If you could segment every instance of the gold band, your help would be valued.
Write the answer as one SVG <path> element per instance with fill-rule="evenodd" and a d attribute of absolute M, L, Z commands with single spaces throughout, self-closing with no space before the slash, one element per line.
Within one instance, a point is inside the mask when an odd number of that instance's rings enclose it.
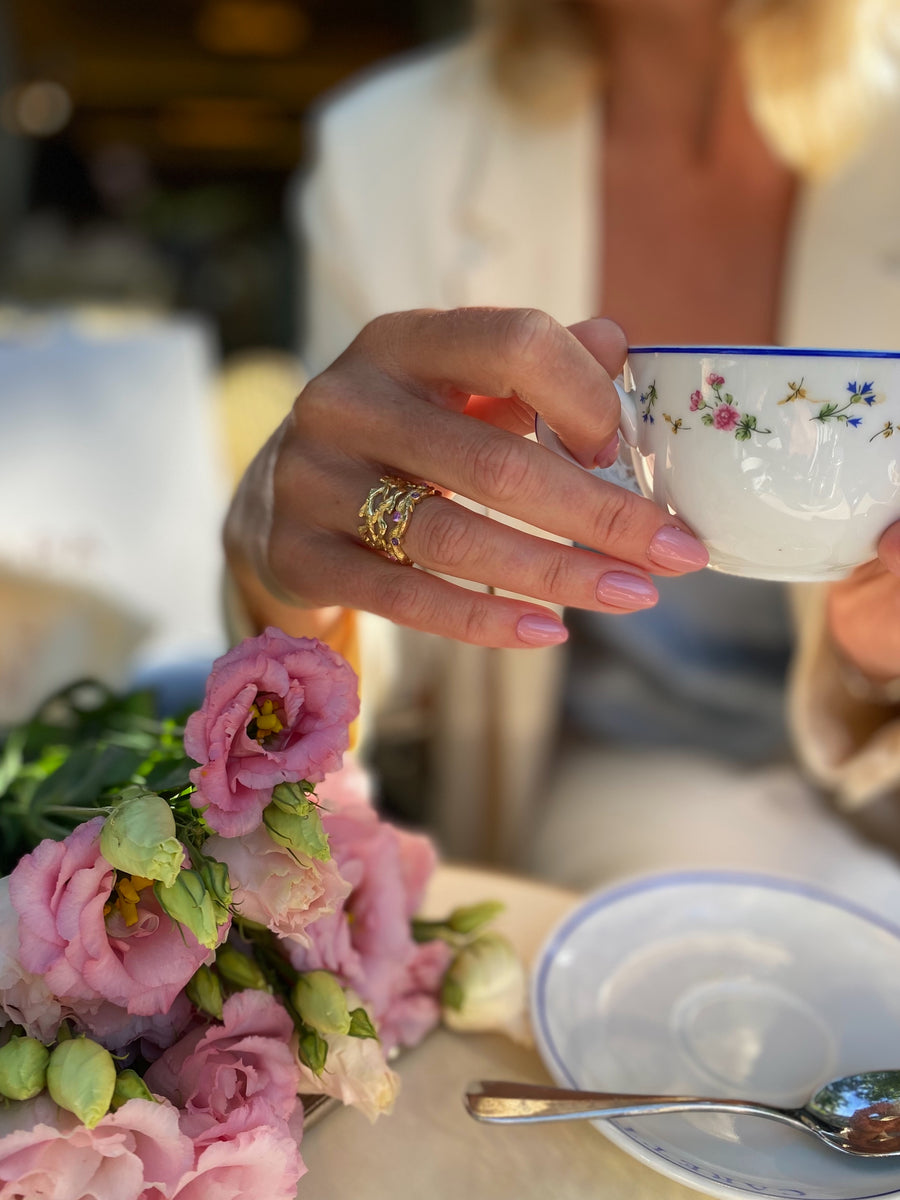
<path fill-rule="evenodd" d="M 411 565 L 412 561 L 403 549 L 402 542 L 415 508 L 426 497 L 441 494 L 429 484 L 417 484 L 401 477 L 385 475 L 369 493 L 358 514 L 362 521 L 358 528 L 359 536 L 365 545 L 384 554 L 397 563 Z"/>

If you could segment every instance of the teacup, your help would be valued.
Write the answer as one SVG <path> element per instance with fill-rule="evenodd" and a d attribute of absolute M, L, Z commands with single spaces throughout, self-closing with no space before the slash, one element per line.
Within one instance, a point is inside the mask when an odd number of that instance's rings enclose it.
<path fill-rule="evenodd" d="M 620 430 L 629 447 L 635 477 L 642 493 L 684 521 L 707 546 L 712 569 L 732 574 L 781 581 L 823 581 L 841 578 L 858 565 L 875 558 L 879 535 L 900 516 L 900 353 L 853 350 L 658 346 L 631 348 L 622 379 L 617 384 L 622 406 Z M 560 449 L 559 440 L 539 421 L 538 440 Z"/>

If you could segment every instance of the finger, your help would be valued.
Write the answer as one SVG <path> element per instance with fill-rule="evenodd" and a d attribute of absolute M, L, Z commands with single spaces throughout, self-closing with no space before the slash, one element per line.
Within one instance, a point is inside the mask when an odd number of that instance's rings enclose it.
<path fill-rule="evenodd" d="M 454 396 L 463 391 L 476 396 L 519 399 L 535 412 L 540 412 L 580 462 L 589 467 L 616 433 L 620 409 L 618 397 L 598 354 L 613 364 L 619 360 L 625 337 L 615 324 L 599 319 L 591 324 L 589 350 L 577 336 L 539 310 L 470 308 L 441 312 L 423 311 L 377 317 L 359 336 L 353 346 L 367 353 L 371 364 L 442 407 L 447 406 L 448 384 Z"/>
<path fill-rule="evenodd" d="M 900 521 L 889 526 L 882 535 L 878 544 L 878 557 L 881 564 L 893 575 L 900 575 Z"/>
<path fill-rule="evenodd" d="M 541 647 L 558 644 L 567 640 L 567 629 L 555 613 L 534 603 L 473 591 L 411 567 L 401 566 L 360 545 L 325 534 L 305 535 L 293 544 L 290 555 L 300 576 L 305 580 L 304 597 L 313 605 L 337 604 L 378 615 L 398 624 L 472 644 L 501 648 Z"/>
<path fill-rule="evenodd" d="M 371 472 L 381 474 L 385 466 L 399 475 L 422 479 L 561 538 L 595 549 L 649 572 L 670 574 L 702 569 L 708 562 L 708 554 L 700 542 L 675 518 L 646 499 L 597 478 L 541 446 L 485 424 L 385 391 L 382 405 L 372 405 L 371 389 L 357 404 L 344 398 L 345 415 L 359 445 L 360 457 L 367 456 Z M 308 457 L 301 470 L 311 469 Z"/>
<path fill-rule="evenodd" d="M 649 578 L 624 562 L 504 526 L 445 498 L 435 497 L 422 501 L 415 510 L 403 540 L 403 549 L 419 566 L 457 578 L 477 582 L 562 606 L 609 612 L 635 611 L 652 607 L 658 600 L 658 591 Z"/>

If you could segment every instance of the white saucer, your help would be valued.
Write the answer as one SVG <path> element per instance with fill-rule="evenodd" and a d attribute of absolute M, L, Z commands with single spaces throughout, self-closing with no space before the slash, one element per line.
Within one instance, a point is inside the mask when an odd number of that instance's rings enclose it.
<path fill-rule="evenodd" d="M 876 1068 L 900 1068 L 900 926 L 802 883 L 745 873 L 696 871 L 644 878 L 592 895 L 567 916 L 551 935 L 537 961 L 532 984 L 532 1015 L 540 1055 L 558 1083 L 592 1090 L 741 1097 L 790 1106 L 800 1104 L 821 1084 L 843 1075 Z M 597 1128 L 633 1156 L 667 1176 L 719 1198 L 763 1196 L 808 1200 L 865 1200 L 900 1196 L 900 1159 L 860 1160 L 830 1150 L 811 1136 L 763 1119 L 719 1114 L 666 1114 L 597 1124 Z"/>

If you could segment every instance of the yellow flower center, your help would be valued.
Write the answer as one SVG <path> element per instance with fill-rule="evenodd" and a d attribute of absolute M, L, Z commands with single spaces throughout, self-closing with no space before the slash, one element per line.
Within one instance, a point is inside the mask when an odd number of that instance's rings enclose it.
<path fill-rule="evenodd" d="M 248 735 L 259 743 L 283 730 L 284 724 L 280 718 L 274 702 L 270 699 L 266 699 L 259 703 L 255 703 L 251 706 L 250 713 L 251 719 L 247 729 Z"/>
<path fill-rule="evenodd" d="M 154 881 L 137 875 L 120 874 L 109 900 L 104 907 L 104 917 L 111 915 L 114 911 L 118 911 L 124 919 L 126 926 L 132 926 L 138 923 L 138 913 L 137 906 L 140 900 L 140 892 L 152 885 Z"/>

